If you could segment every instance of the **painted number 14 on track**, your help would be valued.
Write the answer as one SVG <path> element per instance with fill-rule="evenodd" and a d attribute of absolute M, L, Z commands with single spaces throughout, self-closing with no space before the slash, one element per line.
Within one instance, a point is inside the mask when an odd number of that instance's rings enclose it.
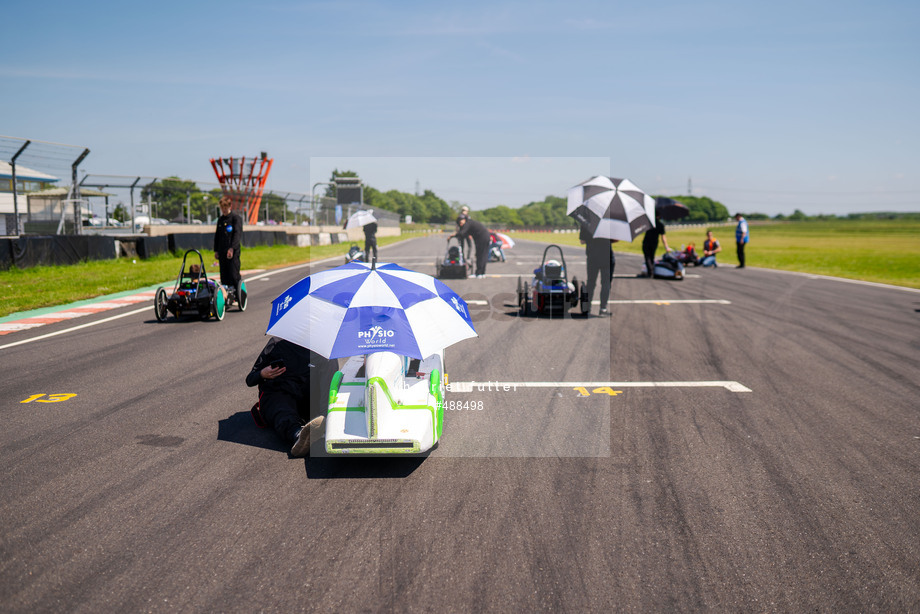
<path fill-rule="evenodd" d="M 603 387 L 595 388 L 589 392 L 587 388 L 583 387 L 574 387 L 573 389 L 578 392 L 579 392 L 579 396 L 585 397 L 591 394 L 607 394 L 611 396 L 615 396 L 622 393 L 622 391 L 614 390 L 609 387 Z"/>

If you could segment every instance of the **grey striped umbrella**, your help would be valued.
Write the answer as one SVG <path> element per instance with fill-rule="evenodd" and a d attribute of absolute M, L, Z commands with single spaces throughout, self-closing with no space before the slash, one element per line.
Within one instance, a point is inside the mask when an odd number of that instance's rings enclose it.
<path fill-rule="evenodd" d="M 594 237 L 630 241 L 654 226 L 655 212 L 655 199 L 648 195 L 627 179 L 597 176 L 570 188 L 567 195 L 568 200 L 567 213 L 592 232 Z"/>

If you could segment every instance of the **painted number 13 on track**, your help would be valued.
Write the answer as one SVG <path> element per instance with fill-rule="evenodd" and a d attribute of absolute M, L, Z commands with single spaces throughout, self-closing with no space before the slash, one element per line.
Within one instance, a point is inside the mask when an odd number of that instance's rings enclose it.
<path fill-rule="evenodd" d="M 63 402 L 78 395 L 75 393 L 69 393 L 47 394 L 42 393 L 33 395 L 21 401 L 20 403 L 29 403 L 33 402 L 48 403 L 52 403 Z M 41 398 L 46 397 L 48 398 Z"/>

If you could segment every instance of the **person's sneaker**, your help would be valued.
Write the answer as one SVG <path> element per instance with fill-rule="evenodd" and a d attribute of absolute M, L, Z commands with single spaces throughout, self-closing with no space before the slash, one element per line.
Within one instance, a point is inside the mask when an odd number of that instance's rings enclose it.
<path fill-rule="evenodd" d="M 306 457 L 309 453 L 311 442 L 317 440 L 320 434 L 324 419 L 324 416 L 319 416 L 306 424 L 298 431 L 295 442 L 290 451 L 291 456 L 299 458 Z"/>
<path fill-rule="evenodd" d="M 599 318 L 600 317 L 610 317 L 611 314 L 607 308 L 601 308 L 598 313 Z"/>

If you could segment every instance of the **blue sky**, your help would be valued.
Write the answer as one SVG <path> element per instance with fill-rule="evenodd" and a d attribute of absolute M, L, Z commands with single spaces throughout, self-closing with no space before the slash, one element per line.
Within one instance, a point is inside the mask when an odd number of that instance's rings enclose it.
<path fill-rule="evenodd" d="M 461 2 L 269 2 L 9 3 L 3 7 L 4 42 L 0 56 L 0 134 L 77 145 L 93 151 L 80 168 L 90 174 L 169 176 L 213 182 L 209 157 L 268 153 L 275 161 L 268 186 L 276 191 L 307 193 L 335 167 L 358 171 L 374 188 L 414 191 L 416 185 L 478 208 L 504 204 L 515 207 L 548 194 L 564 195 L 567 188 L 596 173 L 629 178 L 649 193 L 682 194 L 688 190 L 722 201 L 732 211 L 835 213 L 874 210 L 920 211 L 920 35 L 920 2 L 708 2 Z"/>

